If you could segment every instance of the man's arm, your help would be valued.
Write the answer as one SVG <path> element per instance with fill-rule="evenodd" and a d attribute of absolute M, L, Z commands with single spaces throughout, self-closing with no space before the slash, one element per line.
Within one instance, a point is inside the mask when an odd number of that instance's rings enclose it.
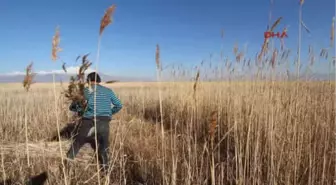
<path fill-rule="evenodd" d="M 111 89 L 111 95 L 110 100 L 111 98 L 111 103 L 113 104 L 112 113 L 112 115 L 116 114 L 118 112 L 122 109 L 122 104 L 120 100 Z"/>

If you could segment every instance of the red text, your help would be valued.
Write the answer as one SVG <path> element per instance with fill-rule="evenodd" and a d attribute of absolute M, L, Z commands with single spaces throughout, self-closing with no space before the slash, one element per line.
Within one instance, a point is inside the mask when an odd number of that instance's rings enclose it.
<path fill-rule="evenodd" d="M 278 33 L 270 32 L 266 32 L 265 31 L 264 36 L 265 39 L 273 37 L 271 38 L 275 37 L 280 38 L 288 37 L 286 32 L 281 32 L 283 33 L 277 32 Z"/>

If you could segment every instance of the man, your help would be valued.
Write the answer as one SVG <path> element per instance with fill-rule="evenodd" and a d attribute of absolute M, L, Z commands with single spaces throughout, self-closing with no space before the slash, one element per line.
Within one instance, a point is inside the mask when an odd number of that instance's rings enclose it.
<path fill-rule="evenodd" d="M 96 114 L 96 126 L 97 133 L 98 153 L 99 162 L 104 171 L 107 172 L 108 168 L 108 164 L 109 130 L 109 124 L 111 120 L 113 115 L 120 111 L 122 109 L 122 105 L 120 101 L 112 90 L 104 86 L 100 85 L 101 80 L 99 75 L 92 71 L 87 77 L 87 81 L 91 88 L 84 88 L 84 96 L 87 102 L 86 110 L 84 110 L 79 106 L 74 103 L 68 108 L 72 111 L 79 112 L 83 113 L 80 123 L 77 135 L 76 135 L 72 144 L 67 154 L 67 158 L 74 159 L 76 155 L 79 151 L 82 146 L 86 143 L 90 143 L 93 149 L 96 150 L 95 140 L 94 117 Z M 96 113 L 94 112 L 95 106 L 94 108 L 95 85 L 96 87 Z M 111 104 L 114 105 L 111 109 Z"/>

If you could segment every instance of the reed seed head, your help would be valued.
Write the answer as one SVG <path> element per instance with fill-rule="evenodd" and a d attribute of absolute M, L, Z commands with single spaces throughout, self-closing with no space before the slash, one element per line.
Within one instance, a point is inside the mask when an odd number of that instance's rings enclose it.
<path fill-rule="evenodd" d="M 101 18 L 100 29 L 99 33 L 101 36 L 103 32 L 106 27 L 111 23 L 112 23 L 112 19 L 111 17 L 115 10 L 116 6 L 114 5 L 113 5 L 109 7 L 106 11 L 102 19 Z"/>
<path fill-rule="evenodd" d="M 155 55 L 157 69 L 159 70 L 161 68 L 160 57 L 160 48 L 158 44 L 156 46 L 156 57 Z"/>
<path fill-rule="evenodd" d="M 31 71 L 33 71 L 32 66 L 33 68 L 33 62 L 31 62 L 26 68 L 25 73 L 26 71 L 26 74 L 23 81 L 23 86 L 27 92 L 29 91 L 30 87 L 33 82 L 33 78 L 35 74 Z"/>
<path fill-rule="evenodd" d="M 57 53 L 63 50 L 59 47 L 60 39 L 60 35 L 59 26 L 56 27 L 55 35 L 53 36 L 52 43 L 52 55 L 51 57 L 53 61 L 55 61 L 59 58 L 57 54 L 59 54 Z"/>
<path fill-rule="evenodd" d="M 330 47 L 333 47 L 334 45 L 334 43 L 335 39 L 334 41 L 335 33 L 335 17 L 333 17 L 332 22 L 331 30 L 330 39 Z"/>
<path fill-rule="evenodd" d="M 75 76 L 71 76 L 70 78 L 70 82 L 68 86 L 68 88 L 64 93 L 66 98 L 71 101 L 79 102 L 84 109 L 85 109 L 86 105 L 84 97 L 84 88 L 86 83 L 84 78 L 85 72 L 92 64 L 87 58 L 89 54 L 87 54 L 82 57 L 82 63 L 79 69 L 77 76 L 77 79 Z"/>

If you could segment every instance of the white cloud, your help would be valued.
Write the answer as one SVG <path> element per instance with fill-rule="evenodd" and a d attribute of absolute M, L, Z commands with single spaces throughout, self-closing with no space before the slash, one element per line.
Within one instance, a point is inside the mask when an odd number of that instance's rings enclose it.
<path fill-rule="evenodd" d="M 69 74 L 71 75 L 78 74 L 79 68 L 79 66 L 69 66 L 71 67 L 66 67 L 67 73 L 64 72 L 63 69 L 55 70 L 51 70 L 47 71 L 43 70 L 39 71 L 33 71 L 33 72 L 41 75 L 54 74 L 52 73 L 59 74 Z M 3 75 L 10 76 L 21 75 L 25 75 L 25 72 L 15 71 L 13 72 L 2 74 Z M 91 68 L 90 68 L 86 70 L 86 73 L 94 72 L 95 70 Z"/>
<path fill-rule="evenodd" d="M 10 76 L 21 75 L 25 75 L 25 72 L 15 71 L 14 72 L 2 74 L 3 75 Z"/>

